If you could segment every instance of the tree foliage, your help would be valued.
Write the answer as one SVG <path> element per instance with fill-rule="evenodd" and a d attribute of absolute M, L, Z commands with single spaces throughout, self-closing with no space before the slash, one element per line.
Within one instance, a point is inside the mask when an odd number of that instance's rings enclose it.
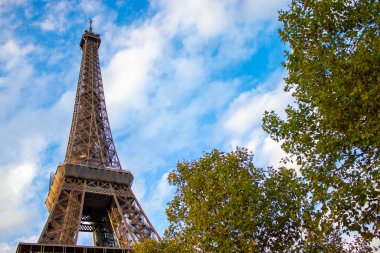
<path fill-rule="evenodd" d="M 194 161 L 184 161 L 177 164 L 177 168 L 169 174 L 169 183 L 177 188 L 172 201 L 168 203 L 167 214 L 170 225 L 162 241 L 146 240 L 135 246 L 134 251 L 138 253 L 177 252 L 326 252 L 337 253 L 360 252 L 371 252 L 367 242 L 360 237 L 352 244 L 345 243 L 342 238 L 340 230 L 336 230 L 333 223 L 320 223 L 320 214 L 310 200 L 308 185 L 293 170 L 284 168 L 275 169 L 269 168 L 265 169 L 257 168 L 252 163 L 253 155 L 245 149 L 239 147 L 235 152 L 225 153 L 215 150 Z"/>
<path fill-rule="evenodd" d="M 285 91 L 290 92 L 295 99 L 296 106 L 288 106 L 286 110 L 287 118 L 283 121 L 275 112 L 267 112 L 264 118 L 263 127 L 275 141 L 282 141 L 282 147 L 290 155 L 286 160 L 295 162 L 300 166 L 303 178 L 310 189 L 311 203 L 317 213 L 317 225 L 321 227 L 329 223 L 348 233 L 354 231 L 359 233 L 365 241 L 380 237 L 379 169 L 380 161 L 379 149 L 380 145 L 380 26 L 380 2 L 373 0 L 292 0 L 288 10 L 280 12 L 279 19 L 284 23 L 280 35 L 283 41 L 289 44 L 290 50 L 286 52 L 286 60 L 283 64 L 287 69 L 289 74 L 286 80 Z"/>
<path fill-rule="evenodd" d="M 159 241 L 151 239 L 142 240 L 137 244 L 135 244 L 133 251 L 135 253 L 168 253 L 181 252 L 185 252 L 184 248 L 177 240 L 164 238 L 163 240 Z"/>
<path fill-rule="evenodd" d="M 239 152 L 235 155 L 224 155 L 216 150 L 210 154 L 206 154 L 203 158 L 196 161 L 179 163 L 176 171 L 169 174 L 169 183 L 177 187 L 174 200 L 169 203 L 167 213 L 170 224 L 168 235 L 178 237 L 183 241 L 187 243 L 190 248 L 201 248 L 207 251 L 219 250 L 227 248 L 253 249 L 256 244 L 251 227 L 257 227 L 259 221 L 252 219 L 258 209 L 255 203 L 259 202 L 262 187 L 250 187 L 254 185 L 258 186 L 263 183 L 263 172 L 253 167 L 244 152 Z M 229 236 L 219 236 L 223 234 Z"/>
<path fill-rule="evenodd" d="M 211 153 L 205 153 L 203 157 L 191 162 L 185 161 L 177 164 L 177 169 L 169 174 L 169 183 L 177 188 L 174 198 L 168 205 L 167 214 L 170 224 L 165 236 L 178 240 L 186 251 L 217 252 L 310 252 L 306 249 L 319 248 L 321 252 L 345 252 L 330 249 L 343 249 L 343 243 L 332 228 L 325 227 L 322 229 L 314 226 L 314 211 L 307 201 L 307 190 L 306 186 L 293 170 L 282 168 L 277 170 L 256 168 L 252 162 L 253 155 L 245 149 L 239 149 L 230 153 L 224 153 L 214 149 Z M 338 237 L 340 240 L 331 240 Z"/>

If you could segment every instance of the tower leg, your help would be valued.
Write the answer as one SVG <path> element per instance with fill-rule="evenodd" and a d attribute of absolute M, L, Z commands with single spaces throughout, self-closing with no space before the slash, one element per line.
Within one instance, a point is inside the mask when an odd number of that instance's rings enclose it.
<path fill-rule="evenodd" d="M 59 195 L 56 199 L 47 221 L 39 239 L 38 243 L 68 245 L 76 245 L 78 237 L 79 229 L 83 206 L 85 192 L 84 191 L 85 183 L 82 179 L 66 177 L 62 183 Z"/>
<path fill-rule="evenodd" d="M 160 240 L 160 238 L 158 234 L 153 227 L 134 194 L 129 186 L 125 186 L 113 184 L 112 186 L 114 190 L 114 200 L 117 207 L 123 220 L 126 225 L 127 231 L 130 235 L 134 243 L 143 239 L 155 237 Z"/>
<path fill-rule="evenodd" d="M 95 229 L 93 232 L 94 245 L 96 246 L 115 247 L 115 241 L 114 234 L 112 230 L 111 223 L 107 213 L 106 212 L 106 216 L 103 216 L 98 219 L 95 223 Z"/>
<path fill-rule="evenodd" d="M 128 223 L 127 225 L 125 221 L 123 221 L 120 211 L 115 204 L 114 202 L 112 206 L 108 211 L 109 218 L 112 228 L 113 232 L 118 244 L 118 247 L 122 248 L 126 248 L 131 247 L 133 243 L 131 239 L 131 235 L 128 231 Z"/>

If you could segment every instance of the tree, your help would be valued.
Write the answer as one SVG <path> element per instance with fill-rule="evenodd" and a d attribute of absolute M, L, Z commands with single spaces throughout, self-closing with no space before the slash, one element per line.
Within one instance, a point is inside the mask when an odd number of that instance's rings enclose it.
<path fill-rule="evenodd" d="M 166 253 L 181 252 L 185 252 L 183 247 L 182 246 L 177 240 L 173 239 L 164 238 L 163 240 L 159 241 L 152 239 L 148 239 L 140 241 L 137 245 L 136 243 L 133 250 L 134 253 Z"/>
<path fill-rule="evenodd" d="M 290 50 L 286 51 L 286 60 L 283 64 L 287 69 L 289 74 L 286 80 L 285 92 L 291 92 L 295 100 L 295 106 L 288 106 L 286 110 L 287 118 L 282 120 L 275 112 L 266 112 L 263 121 L 263 127 L 275 141 L 282 141 L 282 147 L 290 156 L 284 161 L 292 161 L 298 164 L 303 177 L 310 190 L 311 204 L 315 209 L 318 227 L 333 223 L 336 229 L 349 233 L 353 231 L 358 232 L 367 243 L 380 236 L 379 170 L 380 160 L 379 150 L 380 144 L 380 32 L 379 22 L 380 2 L 375 0 L 292 0 L 288 10 L 280 12 L 279 19 L 284 24 L 279 36 L 289 45 Z"/>
<path fill-rule="evenodd" d="M 200 248 L 206 251 L 220 250 L 225 248 L 251 250 L 256 247 L 256 242 L 253 236 L 253 228 L 258 226 L 259 221 L 251 219 L 257 212 L 257 205 L 262 194 L 262 187 L 264 176 L 263 171 L 253 167 L 247 154 L 241 151 L 231 155 L 227 155 L 215 150 L 197 161 L 179 163 L 176 170 L 169 174 L 169 183 L 177 187 L 176 193 L 167 210 L 167 214 L 170 224 L 168 232 L 169 236 L 179 238 L 188 245 L 189 249 L 194 248 Z"/>
<path fill-rule="evenodd" d="M 170 225 L 166 233 L 167 238 L 174 238 L 180 242 L 187 251 L 216 252 L 222 251 L 235 252 L 280 252 L 293 251 L 300 248 L 304 244 L 309 244 L 311 240 L 310 223 L 304 223 L 305 213 L 309 213 L 307 206 L 305 185 L 297 178 L 296 173 L 292 170 L 281 168 L 277 170 L 255 168 L 252 162 L 253 155 L 245 149 L 238 148 L 235 152 L 225 153 L 215 150 L 210 153 L 205 153 L 202 158 L 189 162 L 185 161 L 177 164 L 177 169 L 169 173 L 169 183 L 177 188 L 174 198 L 168 205 L 167 214 Z M 321 238 L 321 244 L 326 244 Z"/>
<path fill-rule="evenodd" d="M 368 242 L 364 241 L 360 238 L 353 244 L 349 245 L 342 239 L 340 230 L 334 230 L 334 224 L 326 223 L 321 226 L 319 215 L 308 196 L 309 191 L 308 186 L 293 170 L 284 168 L 274 169 L 270 168 L 264 169 L 257 168 L 252 164 L 253 155 L 245 149 L 239 147 L 235 152 L 225 153 L 215 150 L 205 154 L 200 158 L 190 162 L 184 161 L 177 164 L 177 168 L 169 174 L 169 183 L 176 187 L 174 199 L 168 204 L 167 215 L 170 224 L 162 241 L 145 240 L 136 245 L 134 251 L 138 253 L 177 252 L 329 252 L 333 253 L 362 252 L 370 252 L 367 246 Z"/>

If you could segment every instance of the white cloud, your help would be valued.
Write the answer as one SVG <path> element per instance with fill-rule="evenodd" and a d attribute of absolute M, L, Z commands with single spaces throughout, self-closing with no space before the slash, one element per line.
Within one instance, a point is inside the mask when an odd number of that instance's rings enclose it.
<path fill-rule="evenodd" d="M 159 234 L 163 235 L 163 231 L 167 228 L 167 223 L 168 223 L 164 214 L 165 209 L 167 204 L 170 200 L 174 191 L 173 187 L 169 185 L 167 179 L 169 172 L 165 172 L 155 185 L 151 186 L 149 192 L 151 193 L 143 198 L 141 196 L 137 196 L 141 203 L 145 213 L 147 214 L 149 220 L 152 222 L 152 218 L 154 218 L 153 226 L 154 226 L 156 230 Z"/>
<path fill-rule="evenodd" d="M 4 211 L 6 209 L 12 209 L 18 206 L 26 196 L 24 194 L 26 190 L 31 191 L 28 189 L 31 185 L 32 179 L 36 172 L 36 166 L 33 164 L 21 164 L 9 168 L 12 169 L 8 171 L 3 166 L 0 170 L 4 172 L 3 177 L 2 183 L 0 187 L 0 192 L 7 192 L 7 194 L 0 195 L 0 203 L 7 203 L 7 205 L 0 206 L 0 211 Z M 4 223 L 0 224 L 0 228 L 5 229 L 2 227 Z"/>
<path fill-rule="evenodd" d="M 205 38 L 216 36 L 226 31 L 228 28 L 229 15 L 231 14 L 223 2 L 214 0 L 208 1 L 197 0 L 180 2 L 181 1 L 163 0 L 158 3 L 165 16 L 165 23 L 169 24 L 168 28 L 173 31 L 183 30 L 179 32 L 193 32 L 194 30 L 201 36 Z"/>
<path fill-rule="evenodd" d="M 20 46 L 15 40 L 11 39 L 0 45 L 0 61 L 5 63 L 5 67 L 3 68 L 5 71 L 9 71 L 10 69 L 14 68 L 16 64 L 19 64 L 23 57 L 33 51 L 34 48 L 35 47 L 29 44 L 23 47 Z"/>
<path fill-rule="evenodd" d="M 146 26 L 139 30 L 131 31 L 131 37 L 128 48 L 118 51 L 112 58 L 108 66 L 104 69 L 103 73 L 107 103 L 111 112 L 117 112 L 116 119 L 122 119 L 126 111 L 132 109 L 137 110 L 146 105 L 147 94 L 154 88 L 149 86 L 150 82 L 150 76 L 155 68 L 154 64 L 157 59 L 162 53 L 162 36 L 155 27 Z M 118 126 L 120 122 L 114 121 Z"/>
<path fill-rule="evenodd" d="M 3 0 L 0 2 L 0 6 L 11 5 L 18 5 L 23 4 L 27 1 L 23 0 Z"/>
<path fill-rule="evenodd" d="M 259 1 L 255 0 L 251 1 L 247 0 L 249 1 L 243 1 L 241 11 L 242 9 L 241 16 L 242 14 L 245 18 L 250 20 L 254 22 L 260 22 L 264 21 L 265 22 L 269 20 L 276 20 L 277 18 L 278 12 L 280 9 L 284 9 L 286 7 L 288 3 L 287 1 L 277 0 L 273 0 Z"/>
<path fill-rule="evenodd" d="M 31 226 L 30 222 L 31 220 L 38 221 L 38 208 L 32 203 L 36 199 L 35 195 L 38 189 L 31 184 L 36 174 L 37 169 L 35 164 L 31 163 L 22 163 L 13 162 L 17 164 L 7 164 L 4 166 L 0 167 L 0 172 L 2 175 L 2 182 L 0 185 L 0 203 L 3 203 L 0 207 L 0 238 L 7 239 L 11 238 L 11 236 L 22 234 L 26 232 L 30 232 L 35 225 Z"/>
<path fill-rule="evenodd" d="M 7 253 L 13 253 L 15 250 L 14 246 L 9 244 L 10 243 L 0 243 L 0 252 Z"/>
<path fill-rule="evenodd" d="M 79 5 L 82 10 L 86 13 L 91 14 L 93 14 L 101 12 L 101 10 L 106 8 L 102 3 L 101 1 L 95 0 L 80 0 Z"/>
<path fill-rule="evenodd" d="M 33 100 L 45 99 L 43 95 L 37 89 L 44 77 L 36 74 L 31 56 L 35 48 L 31 43 L 21 47 L 21 42 L 10 38 L 0 45 L 0 63 L 4 63 L 2 70 L 4 75 L 1 80 L 0 103 L 3 109 L 0 115 L 0 138 L 2 142 L 0 149 L 0 172 L 2 179 L 0 186 L 0 238 L 8 242 L 1 245 L 2 249 L 7 250 L 18 241 L 14 240 L 9 244 L 12 238 L 22 235 L 29 235 L 35 233 L 36 228 L 41 229 L 44 211 L 43 200 L 45 193 L 40 191 L 46 186 L 47 170 L 46 165 L 42 162 L 49 146 L 55 143 L 61 143 L 65 145 L 62 136 L 67 140 L 64 132 L 65 124 L 70 118 L 67 106 L 67 97 L 66 93 L 56 104 L 49 108 L 40 108 Z M 29 91 L 33 86 L 35 90 Z M 54 159 L 52 154 L 50 158 Z M 69 96 L 73 97 L 74 93 Z"/>
<path fill-rule="evenodd" d="M 19 237 L 10 242 L 10 241 L 0 243 L 0 252 L 3 253 L 14 253 L 16 250 L 17 244 L 18 242 L 33 243 L 37 241 L 38 237 L 37 235 L 31 235 L 33 236 L 23 237 Z"/>
<path fill-rule="evenodd" d="M 45 6 L 45 16 L 39 21 L 35 24 L 40 27 L 44 31 L 48 31 L 63 32 L 67 30 L 72 24 L 81 20 L 80 16 L 75 15 L 69 16 L 74 9 L 77 4 L 78 3 L 66 1 L 59 0 L 61 1 L 56 1 L 48 2 Z"/>
<path fill-rule="evenodd" d="M 1 0 L 0 3 L 0 14 L 5 13 L 16 6 L 21 5 L 25 5 L 26 1 L 24 0 Z M 2 20 L 2 19 L 0 16 L 0 24 Z"/>
<path fill-rule="evenodd" d="M 279 161 L 286 156 L 286 153 L 281 149 L 280 145 L 281 143 L 276 142 L 268 136 L 266 136 L 266 137 L 262 143 L 263 144 L 260 150 L 258 145 L 256 148 L 258 148 L 258 152 L 256 152 L 257 158 L 261 163 L 265 163 L 269 166 L 274 166 L 277 168 L 281 165 L 285 165 Z M 291 167 L 296 169 L 299 167 L 298 166 L 292 163 Z"/>
<path fill-rule="evenodd" d="M 167 179 L 169 174 L 170 173 L 166 172 L 162 176 L 155 187 L 152 187 L 153 192 L 157 193 L 151 195 L 146 198 L 146 205 L 144 209 L 149 210 L 154 210 L 150 212 L 152 213 L 157 212 L 161 212 L 165 207 L 168 200 L 169 194 L 170 196 L 173 191 L 173 189 L 169 184 Z"/>
<path fill-rule="evenodd" d="M 206 1 L 189 1 L 181 2 L 168 0 L 153 3 L 158 12 L 155 16 L 127 30 L 115 26 L 110 33 L 115 34 L 109 42 L 117 41 L 120 50 L 113 55 L 103 72 L 106 96 L 112 126 L 119 129 L 126 125 L 126 120 L 133 120 L 137 113 L 147 116 L 147 111 L 162 115 L 159 111 L 164 112 L 181 101 L 189 101 L 189 97 L 194 97 L 194 93 L 202 93 L 202 87 L 208 86 L 210 75 L 215 71 L 219 71 L 226 65 L 241 61 L 252 56 L 261 37 L 257 36 L 260 31 L 264 34 L 269 32 L 264 24 L 258 24 L 258 20 L 264 20 L 264 16 L 254 20 L 256 25 L 252 27 L 251 17 L 245 19 L 239 14 L 247 3 L 243 1 Z M 275 12 L 275 5 L 262 5 L 261 8 L 268 8 L 267 13 Z M 267 15 L 268 21 L 275 23 L 270 15 Z M 202 110 L 207 111 L 208 107 Z M 123 31 L 118 33 L 114 31 Z"/>
<path fill-rule="evenodd" d="M 283 92 L 284 83 L 282 82 L 283 74 L 278 71 L 268 78 L 267 82 L 262 84 L 258 84 L 256 88 L 250 91 L 241 94 L 231 103 L 230 107 L 225 114 L 220 123 L 224 130 L 231 140 L 230 143 L 230 148 L 234 148 L 238 146 L 248 147 L 255 155 L 255 160 L 258 166 L 279 166 L 280 159 L 285 155 L 279 144 L 270 139 L 268 135 L 261 129 L 262 119 L 264 112 L 274 110 L 282 114 L 286 106 L 292 102 L 290 95 Z"/>

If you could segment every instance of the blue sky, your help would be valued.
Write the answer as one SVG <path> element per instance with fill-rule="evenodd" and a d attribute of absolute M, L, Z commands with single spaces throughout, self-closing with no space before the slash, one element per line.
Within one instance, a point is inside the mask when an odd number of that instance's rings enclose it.
<path fill-rule="evenodd" d="M 284 46 L 278 37 L 277 30 L 280 25 L 276 18 L 278 10 L 286 7 L 287 1 L 277 0 L 189 0 L 185 1 L 171 0 L 144 1 L 140 0 L 118 1 L 43 1 L 1 0 L 0 8 L 0 140 L 0 252 L 14 252 L 17 241 L 36 242 L 47 217 L 44 201 L 48 190 L 49 175 L 64 159 L 69 133 L 81 55 L 79 44 L 82 33 L 88 28 L 88 20 L 92 17 L 94 31 L 101 34 L 102 44 L 99 51 L 108 113 L 116 147 L 124 169 L 130 170 L 136 178 L 132 188 L 155 227 L 161 235 L 167 226 L 165 211 L 166 203 L 172 199 L 173 191 L 166 179 L 168 172 L 173 169 L 178 161 L 195 159 L 214 148 L 230 152 L 237 146 L 245 146 L 254 152 L 256 166 L 277 166 L 283 154 L 278 144 L 272 141 L 261 129 L 261 118 L 265 110 L 281 111 L 292 99 L 283 92 L 283 77 L 287 74 L 280 64 L 283 59 Z M 86 243 L 86 237 L 82 236 L 81 243 Z"/>

